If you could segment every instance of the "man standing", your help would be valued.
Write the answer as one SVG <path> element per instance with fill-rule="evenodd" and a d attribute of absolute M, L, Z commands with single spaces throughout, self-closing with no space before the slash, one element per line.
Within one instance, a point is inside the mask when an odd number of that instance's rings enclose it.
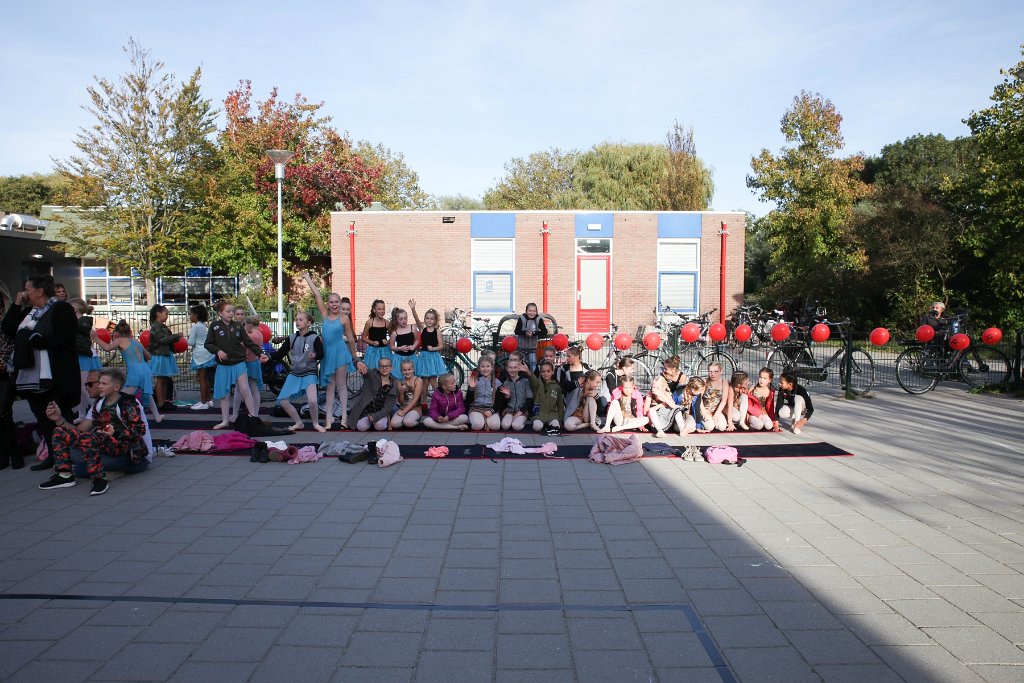
<path fill-rule="evenodd" d="M 922 317 L 921 321 L 921 325 L 927 325 L 935 329 L 937 335 L 944 334 L 948 326 L 948 319 L 943 317 L 945 306 L 943 302 L 936 301 L 932 303 L 931 310 Z"/>

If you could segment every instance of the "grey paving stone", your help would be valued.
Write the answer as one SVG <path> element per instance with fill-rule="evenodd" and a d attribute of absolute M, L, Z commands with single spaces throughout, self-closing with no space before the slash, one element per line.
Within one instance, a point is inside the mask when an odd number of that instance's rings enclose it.
<path fill-rule="evenodd" d="M 574 670 L 566 667 L 566 669 L 543 670 L 534 670 L 522 669 L 508 670 L 498 669 L 495 679 L 496 683 L 565 683 L 573 680 Z"/>
<path fill-rule="evenodd" d="M 573 616 L 568 619 L 568 625 L 571 645 L 574 651 L 591 649 L 610 650 L 641 650 L 644 646 L 640 633 L 630 614 L 622 613 L 613 616 Z"/>
<path fill-rule="evenodd" d="M 932 600 L 892 600 L 887 602 L 895 611 L 904 616 L 918 627 L 974 626 L 979 623 L 963 611 L 942 599 Z"/>
<path fill-rule="evenodd" d="M 845 629 L 835 630 L 787 630 L 786 636 L 805 659 L 813 665 L 824 664 L 878 664 L 878 660 L 868 647 L 853 634 Z"/>
<path fill-rule="evenodd" d="M 430 650 L 459 651 L 485 651 L 489 653 L 494 652 L 496 641 L 496 629 L 497 619 L 495 615 L 487 619 L 465 619 L 431 618 L 427 628 L 424 647 Z"/>
<path fill-rule="evenodd" d="M 372 594 L 372 599 L 376 601 L 394 603 L 432 603 L 438 581 L 434 578 L 391 578 L 380 582 Z"/>
<path fill-rule="evenodd" d="M 42 682 L 51 683 L 80 683 L 88 680 L 95 671 L 102 665 L 102 661 L 87 661 L 72 659 L 67 661 L 57 660 L 38 660 L 32 661 L 15 673 L 4 679 L 6 683 L 38 683 Z"/>
<path fill-rule="evenodd" d="M 407 683 L 411 680 L 415 670 L 411 667 L 394 668 L 390 667 L 368 667 L 346 666 L 342 665 L 337 670 L 331 683 Z"/>
<path fill-rule="evenodd" d="M 190 659 L 194 661 L 237 662 L 248 662 L 261 660 L 280 635 L 281 628 L 257 628 L 217 627 L 192 653 Z"/>
<path fill-rule="evenodd" d="M 8 634 L 0 638 L 0 680 L 4 680 L 9 676 L 34 660 L 43 652 L 50 648 L 56 641 L 49 639 L 35 638 L 31 640 L 15 640 L 13 634 Z"/>
<path fill-rule="evenodd" d="M 815 672 L 820 676 L 825 683 L 861 683 L 868 681 L 875 683 L 901 683 L 904 679 L 900 678 L 895 672 L 886 665 L 880 663 L 875 665 L 866 664 L 818 665 L 814 667 Z"/>
<path fill-rule="evenodd" d="M 387 647 L 382 647 L 382 634 L 369 632 L 357 632 L 352 637 L 342 657 L 342 666 L 396 668 L 413 667 L 416 663 L 422 637 L 421 633 L 392 633 L 386 637 Z"/>
<path fill-rule="evenodd" d="M 498 614 L 498 634 L 567 634 L 567 623 L 562 613 L 554 611 L 505 611 Z"/>
<path fill-rule="evenodd" d="M 426 627 L 430 613 L 424 610 L 365 610 L 359 623 L 358 630 L 364 632 L 389 632 L 422 633 Z"/>
<path fill-rule="evenodd" d="M 326 683 L 332 679 L 342 656 L 340 648 L 301 647 L 277 645 L 272 648 L 249 679 L 250 683 L 276 683 L 287 680 L 297 680 L 310 683 Z"/>
<path fill-rule="evenodd" d="M 820 679 L 792 647 L 782 647 L 778 648 L 727 648 L 723 652 L 730 666 L 740 680 L 764 682 L 793 683 L 799 681 L 820 681 Z"/>
<path fill-rule="evenodd" d="M 191 645 L 179 644 L 131 643 L 119 652 L 97 671 L 95 678 L 99 680 L 112 681 L 166 681 L 187 660 L 192 649 Z"/>
<path fill-rule="evenodd" d="M 643 633 L 643 639 L 646 645 L 648 654 L 654 666 L 661 668 L 668 667 L 700 667 L 707 666 L 712 664 L 703 646 L 695 633 Z"/>
<path fill-rule="evenodd" d="M 491 680 L 494 673 L 494 658 L 491 652 L 460 652 L 428 651 L 421 655 L 417 666 L 414 681 L 426 683 L 431 682 L 448 683 L 455 678 L 460 678 L 464 680 L 481 681 Z"/>
<path fill-rule="evenodd" d="M 976 626 L 937 628 L 924 628 L 927 634 L 963 662 L 975 664 L 1024 664 L 1024 651 L 1004 638 L 987 626 L 980 625 Z"/>
<path fill-rule="evenodd" d="M 645 682 L 655 679 L 653 666 L 643 650 L 627 651 L 575 650 L 573 656 L 578 679 L 582 681 L 630 681 Z"/>
<path fill-rule="evenodd" d="M 296 615 L 277 640 L 277 645 L 335 648 L 340 649 L 346 644 L 357 626 L 359 621 L 358 617 L 329 614 L 315 614 L 301 613 Z"/>
<path fill-rule="evenodd" d="M 66 637 L 95 614 L 93 610 L 64 609 L 54 608 L 51 603 L 50 607 L 37 609 L 29 613 L 19 621 L 0 632 L 0 639 L 7 640 L 11 639 L 26 640 L 56 640 Z"/>
<path fill-rule="evenodd" d="M 572 657 L 568 636 L 557 634 L 501 634 L 497 640 L 497 665 L 499 669 L 546 669 L 567 668 L 572 666 Z"/>
<path fill-rule="evenodd" d="M 781 630 L 766 616 L 712 616 L 704 619 L 705 626 L 720 647 L 769 647 L 784 646 L 788 644 Z"/>
<path fill-rule="evenodd" d="M 256 663 L 244 662 L 184 662 L 167 683 L 208 683 L 212 681 L 219 683 L 246 683 L 256 668 Z"/>
<path fill-rule="evenodd" d="M 214 628 L 224 620 L 226 615 L 218 612 L 187 612 L 167 611 L 155 619 L 152 624 L 142 630 L 135 639 L 137 642 L 198 643 L 202 642 Z"/>
<path fill-rule="evenodd" d="M 1021 607 L 1007 598 L 984 586 L 936 586 L 932 590 L 947 601 L 965 611 L 974 614 L 980 612 L 991 612 L 1024 611 Z M 1024 613 L 1020 618 L 1024 621 Z"/>
<path fill-rule="evenodd" d="M 503 579 L 499 580 L 499 600 L 503 603 L 515 603 L 548 604 L 560 602 L 561 590 L 557 579 Z"/>
<path fill-rule="evenodd" d="M 1020 645 L 1024 644 L 1024 620 L 1020 612 L 989 613 L 977 613 L 971 615 L 1011 642 Z"/>
<path fill-rule="evenodd" d="M 493 569 L 447 567 L 443 570 L 440 579 L 439 588 L 446 590 L 497 590 L 498 584 L 498 571 Z"/>
<path fill-rule="evenodd" d="M 965 665 L 944 649 L 936 645 L 926 646 L 883 646 L 872 646 L 873 651 L 902 677 L 910 681 L 952 681 L 968 683 L 981 683 L 982 679 L 975 674 Z"/>
<path fill-rule="evenodd" d="M 744 589 L 732 589 L 730 590 L 688 590 L 687 594 L 697 611 L 702 617 L 713 616 L 729 616 L 758 615 L 763 613 L 761 608 Z"/>

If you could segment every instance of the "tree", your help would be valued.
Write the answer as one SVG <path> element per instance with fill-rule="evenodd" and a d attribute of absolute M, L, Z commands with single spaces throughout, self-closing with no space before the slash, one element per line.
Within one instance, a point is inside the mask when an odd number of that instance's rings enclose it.
<path fill-rule="evenodd" d="M 286 166 L 283 187 L 283 248 L 286 264 L 305 261 L 330 252 L 330 213 L 339 206 L 347 210 L 365 208 L 373 199 L 382 167 L 370 164 L 354 152 L 350 140 L 330 126 L 330 118 L 317 115 L 323 103 L 311 104 L 298 93 L 291 103 L 280 100 L 276 88 L 265 101 L 253 103 L 250 83 L 244 80 L 225 100 L 226 125 L 219 135 L 220 163 L 210 189 L 210 201 L 204 222 L 207 233 L 203 244 L 209 264 L 233 272 L 268 274 L 276 268 L 276 231 L 269 228 L 277 223 L 277 189 L 273 165 L 266 155 L 267 149 L 288 149 L 296 153 Z"/>
<path fill-rule="evenodd" d="M 483 200 L 465 195 L 461 194 L 453 195 L 437 195 L 432 198 L 433 205 L 437 210 L 460 211 L 466 211 L 481 210 L 485 208 Z"/>
<path fill-rule="evenodd" d="M 488 210 L 527 210 L 572 208 L 564 205 L 564 197 L 573 188 L 573 174 L 580 153 L 573 150 L 565 152 L 557 148 L 546 151 L 533 153 L 527 159 L 515 158 L 505 164 L 505 177 L 484 194 L 483 201 Z"/>
<path fill-rule="evenodd" d="M 970 115 L 965 121 L 972 131 L 978 154 L 977 173 L 961 179 L 953 188 L 961 202 L 961 211 L 968 222 L 958 239 L 976 260 L 969 272 L 976 288 L 971 304 L 987 319 L 1019 327 L 1024 324 L 1024 246 L 1020 237 L 1024 232 L 1024 60 L 1011 69 L 1001 71 L 1004 80 L 994 88 L 991 106 Z"/>
<path fill-rule="evenodd" d="M 855 203 L 869 193 L 869 187 L 858 177 L 864 166 L 863 157 L 834 158 L 844 145 L 840 129 L 842 118 L 831 102 L 820 95 L 801 91 L 781 120 L 781 130 L 787 143 L 776 156 L 765 148 L 751 162 L 753 173 L 747 177 L 747 184 L 762 200 L 775 202 L 776 207 L 763 218 L 760 225 L 773 248 L 772 263 L 775 268 L 770 278 L 777 296 L 809 295 L 826 300 L 833 295 L 838 303 L 841 290 L 836 287 L 838 273 L 864 271 L 865 255 L 848 228 Z"/>
<path fill-rule="evenodd" d="M 209 175 L 215 160 L 215 148 L 207 136 L 215 131 L 214 110 L 200 92 L 201 70 L 197 68 L 189 79 L 179 84 L 173 75 L 165 72 L 163 63 L 155 60 L 133 39 L 123 48 L 130 58 L 132 68 L 114 82 L 95 76 L 95 85 L 87 88 L 92 104 L 85 109 L 96 119 L 92 126 L 78 130 L 74 143 L 80 154 L 57 163 L 57 169 L 67 181 L 69 202 L 88 208 L 88 221 L 67 222 L 61 229 L 71 255 L 105 257 L 125 269 L 134 268 L 146 279 L 148 301 L 155 302 L 154 277 L 194 263 L 195 246 L 199 241 L 193 218 L 204 198 Z"/>
<path fill-rule="evenodd" d="M 67 190 L 66 183 L 61 176 L 54 174 L 30 174 L 32 175 L 13 176 L 0 178 L 0 210 L 15 213 L 38 216 L 43 205 L 58 202 L 63 203 Z"/>
<path fill-rule="evenodd" d="M 564 201 L 572 208 L 606 210 L 657 210 L 666 208 L 665 190 L 668 182 L 668 151 L 664 146 L 651 144 L 602 143 L 581 155 L 577 161 L 573 179 L 573 188 Z"/>
<path fill-rule="evenodd" d="M 408 166 L 403 154 L 394 152 L 382 144 L 374 145 L 366 141 L 360 141 L 355 146 L 354 151 L 369 167 L 379 167 L 381 174 L 376 184 L 373 200 L 381 202 L 387 210 L 422 210 L 434 208 L 432 197 L 420 188 L 418 174 Z"/>
<path fill-rule="evenodd" d="M 666 135 L 666 146 L 668 150 L 667 166 L 668 170 L 665 179 L 665 209 L 675 211 L 704 210 L 709 207 L 714 194 L 713 175 L 697 155 L 692 127 L 685 128 L 676 120 Z"/>

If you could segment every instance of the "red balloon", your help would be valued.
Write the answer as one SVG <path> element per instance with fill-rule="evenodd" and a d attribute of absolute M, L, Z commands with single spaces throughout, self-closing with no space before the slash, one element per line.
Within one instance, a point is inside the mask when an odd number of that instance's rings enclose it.
<path fill-rule="evenodd" d="M 516 336 L 510 335 L 503 338 L 501 342 L 501 347 L 503 351 L 510 353 L 515 351 L 518 347 L 518 342 Z"/>
<path fill-rule="evenodd" d="M 962 351 L 966 349 L 970 346 L 970 340 L 969 336 L 963 333 L 957 333 L 952 336 L 949 341 L 949 346 L 956 351 Z"/>
<path fill-rule="evenodd" d="M 811 331 L 811 337 L 813 341 L 821 343 L 827 341 L 830 336 L 830 331 L 829 326 L 823 323 L 815 324 Z"/>
<path fill-rule="evenodd" d="M 735 328 L 734 333 L 736 340 L 742 343 L 749 341 L 752 335 L 753 331 L 749 325 L 741 324 Z"/>
<path fill-rule="evenodd" d="M 588 348 L 594 351 L 600 350 L 602 348 L 604 340 L 602 334 L 594 332 L 587 336 L 586 343 Z"/>
<path fill-rule="evenodd" d="M 184 353 L 188 348 L 188 340 L 183 337 L 174 343 L 173 348 L 174 353 Z"/>
<path fill-rule="evenodd" d="M 1003 337 L 1002 331 L 998 328 L 994 327 L 990 327 L 982 332 L 981 339 L 986 345 L 994 345 L 1000 343 Z"/>
<path fill-rule="evenodd" d="M 614 338 L 614 344 L 617 349 L 622 350 L 628 350 L 632 345 L 632 336 L 624 332 L 617 334 Z"/>
<path fill-rule="evenodd" d="M 97 329 L 97 336 L 99 340 L 107 344 L 111 343 L 111 338 L 110 331 L 105 328 Z"/>
<path fill-rule="evenodd" d="M 713 342 L 721 342 L 727 337 L 727 330 L 724 324 L 720 323 L 715 323 L 709 327 L 709 336 Z"/>
<path fill-rule="evenodd" d="M 681 336 L 684 342 L 691 343 L 695 342 L 700 337 L 700 327 L 698 324 L 690 322 L 683 326 L 681 330 Z"/>
<path fill-rule="evenodd" d="M 785 323 L 777 323 L 772 327 L 771 332 L 772 339 L 778 342 L 784 341 L 788 339 L 791 333 L 791 330 L 789 325 Z"/>
<path fill-rule="evenodd" d="M 139 341 L 142 346 L 148 350 L 150 341 L 150 330 L 144 330 L 139 336 Z"/>
<path fill-rule="evenodd" d="M 878 327 L 873 330 L 870 335 L 870 341 L 877 346 L 883 346 L 889 342 L 890 338 L 890 333 L 885 327 Z"/>
<path fill-rule="evenodd" d="M 661 344 L 661 338 L 659 334 L 655 332 L 648 332 L 643 338 L 643 344 L 646 349 L 652 351 L 657 350 Z"/>
<path fill-rule="evenodd" d="M 473 346 L 472 341 L 468 338 L 464 337 L 457 340 L 455 347 L 457 351 L 464 354 L 468 353 L 472 350 Z"/>
<path fill-rule="evenodd" d="M 555 349 L 559 351 L 563 351 L 568 347 L 569 343 L 569 339 L 567 335 L 563 333 L 559 333 L 552 336 L 551 342 Z"/>
<path fill-rule="evenodd" d="M 272 332 L 270 327 L 264 323 L 260 323 L 258 327 L 259 330 L 262 335 L 264 342 L 265 343 L 269 342 L 272 336 Z"/>
<path fill-rule="evenodd" d="M 921 343 L 927 343 L 932 341 L 935 336 L 935 329 L 929 325 L 921 325 L 916 331 L 915 336 L 916 340 Z"/>

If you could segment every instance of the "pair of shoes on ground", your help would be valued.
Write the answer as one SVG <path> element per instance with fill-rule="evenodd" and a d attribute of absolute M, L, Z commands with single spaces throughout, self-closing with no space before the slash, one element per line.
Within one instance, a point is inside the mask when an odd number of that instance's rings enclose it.
<path fill-rule="evenodd" d="M 704 460 L 703 456 L 699 448 L 693 444 L 686 447 L 681 456 L 684 461 L 695 462 Z"/>
<path fill-rule="evenodd" d="M 205 410 L 214 409 L 214 404 L 212 400 L 208 402 L 198 402 L 194 404 L 189 408 L 192 410 Z"/>
<path fill-rule="evenodd" d="M 38 486 L 40 490 L 49 490 L 73 487 L 77 485 L 74 475 L 69 473 L 65 473 L 55 472 L 50 479 Z M 90 493 L 91 497 L 104 494 L 109 490 L 109 484 L 106 478 L 93 478 Z"/>

